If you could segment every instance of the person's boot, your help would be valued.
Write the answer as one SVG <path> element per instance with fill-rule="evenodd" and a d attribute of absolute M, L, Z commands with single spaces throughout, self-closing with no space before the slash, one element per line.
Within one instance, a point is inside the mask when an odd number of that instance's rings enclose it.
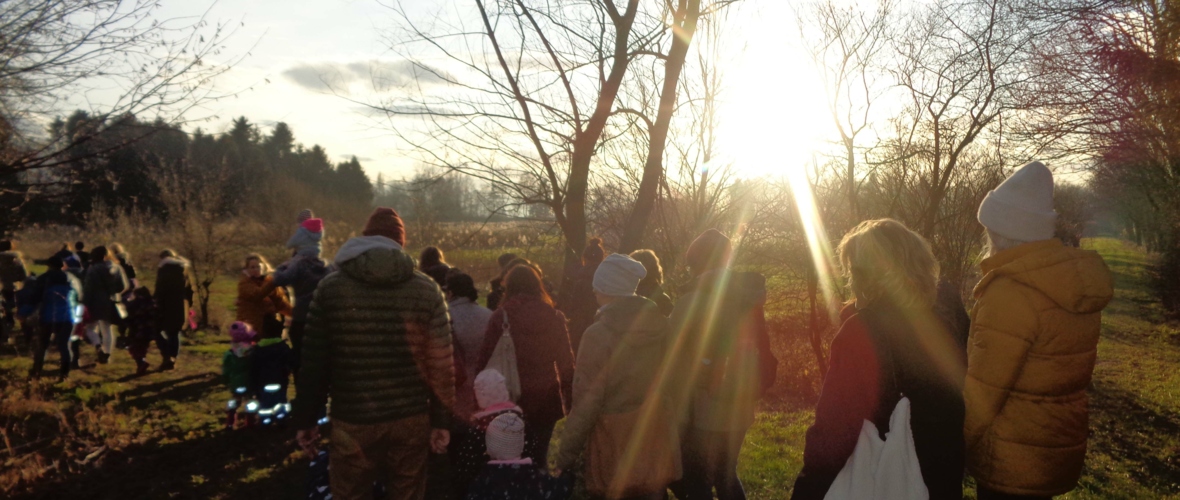
<path fill-rule="evenodd" d="M 226 430 L 234 430 L 237 420 L 237 410 L 236 409 L 232 410 L 226 410 L 226 414 L 225 427 Z"/>
<path fill-rule="evenodd" d="M 149 364 L 145 360 L 141 359 L 136 359 L 137 367 L 136 376 L 143 376 L 147 374 L 149 369 Z"/>
<path fill-rule="evenodd" d="M 110 355 L 107 353 L 99 352 L 98 357 L 97 363 L 100 364 L 108 364 L 109 362 Z"/>
<path fill-rule="evenodd" d="M 173 358 L 165 358 L 161 364 L 158 369 L 161 371 L 173 370 L 175 367 L 175 362 Z"/>

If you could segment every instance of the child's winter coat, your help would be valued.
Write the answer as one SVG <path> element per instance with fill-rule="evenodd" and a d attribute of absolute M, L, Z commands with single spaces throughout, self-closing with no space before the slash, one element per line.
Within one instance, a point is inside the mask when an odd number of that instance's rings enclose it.
<path fill-rule="evenodd" d="M 129 339 L 134 342 L 146 343 L 154 339 L 159 330 L 157 326 L 157 312 L 153 298 L 149 295 L 144 297 L 137 297 L 128 304 L 128 311 L 127 326 Z"/>
<path fill-rule="evenodd" d="M 232 391 L 238 388 L 247 388 L 251 387 L 252 356 L 254 352 L 254 345 L 250 343 L 239 343 L 235 342 L 229 350 L 224 354 L 222 362 L 222 372 L 224 381 L 227 387 Z"/>
<path fill-rule="evenodd" d="M 560 500 L 569 499 L 572 495 L 574 482 L 572 474 L 564 474 L 560 477 L 553 477 L 540 467 L 532 463 L 530 458 L 514 461 L 494 462 L 486 464 L 481 473 L 472 484 L 466 499 L 471 500 Z"/>
<path fill-rule="evenodd" d="M 265 408 L 281 403 L 287 403 L 286 395 L 293 361 L 292 351 L 289 345 L 281 338 L 266 338 L 259 341 L 253 353 L 253 358 L 251 364 L 251 377 L 254 393 L 258 395 L 260 404 Z M 273 390 L 274 386 L 278 386 L 277 390 Z"/>

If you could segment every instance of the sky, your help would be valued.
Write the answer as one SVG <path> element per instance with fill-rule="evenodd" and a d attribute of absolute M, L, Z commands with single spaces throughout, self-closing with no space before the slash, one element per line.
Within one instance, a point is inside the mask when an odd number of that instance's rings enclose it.
<path fill-rule="evenodd" d="M 204 0 L 163 0 L 157 15 L 162 19 L 206 16 L 211 21 L 237 26 L 223 57 L 249 54 L 215 84 L 222 91 L 243 90 L 237 97 L 209 103 L 193 116 L 210 118 L 198 124 L 207 132 L 224 132 L 233 118 L 243 115 L 267 133 L 279 120 L 291 125 L 300 143 L 322 145 L 337 162 L 356 155 L 371 177 L 398 178 L 412 176 L 416 163 L 405 154 L 385 122 L 367 112 L 356 101 L 373 102 L 373 96 L 360 89 L 374 67 L 396 77 L 409 67 L 382 37 L 395 23 L 395 15 L 377 0 L 224 0 L 215 3 Z M 799 48 L 799 36 L 787 2 L 750 1 L 731 15 L 730 22 L 741 28 L 725 31 L 729 65 L 720 109 L 722 154 L 742 165 L 742 172 L 749 175 L 769 174 L 807 162 L 831 127 L 822 104 L 822 93 L 804 51 Z M 424 6 L 430 2 L 405 2 L 427 23 L 436 13 Z M 334 93 L 324 87 L 325 75 L 338 86 L 354 90 L 346 94 Z"/>

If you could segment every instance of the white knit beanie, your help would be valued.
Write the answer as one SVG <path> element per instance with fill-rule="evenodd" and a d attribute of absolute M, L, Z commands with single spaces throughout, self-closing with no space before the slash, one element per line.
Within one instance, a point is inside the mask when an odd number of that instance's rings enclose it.
<path fill-rule="evenodd" d="M 1042 163 L 1035 161 L 1019 169 L 986 196 L 980 206 L 978 213 L 978 221 L 988 229 L 1002 236 L 1016 241 L 1029 242 L 1051 239 L 1055 233 L 1056 214 L 1053 203 L 1054 182 L 1052 174 Z"/>
<path fill-rule="evenodd" d="M 645 277 L 647 272 L 641 263 L 626 255 L 618 254 L 611 254 L 601 263 L 595 272 L 592 285 L 594 291 L 605 295 L 619 297 L 633 296 L 640 281 Z"/>
<path fill-rule="evenodd" d="M 522 418 L 515 413 L 509 412 L 498 416 L 489 423 L 485 436 L 487 451 L 492 460 L 516 460 L 522 457 L 525 441 L 525 424 Z"/>
<path fill-rule="evenodd" d="M 492 369 L 485 369 L 477 375 L 473 385 L 477 403 L 481 409 L 510 401 L 509 391 L 506 386 L 506 379 L 498 370 Z"/>

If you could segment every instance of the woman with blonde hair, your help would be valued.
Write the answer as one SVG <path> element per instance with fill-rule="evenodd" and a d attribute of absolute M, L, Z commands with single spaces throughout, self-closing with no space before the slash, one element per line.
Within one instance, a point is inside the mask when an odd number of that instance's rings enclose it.
<path fill-rule="evenodd" d="M 822 499 L 855 449 L 864 421 L 872 422 L 883 434 L 889 430 L 889 418 L 902 395 L 910 400 L 912 436 L 921 471 L 931 499 L 961 499 L 964 456 L 962 428 L 964 410 L 961 392 L 966 360 L 950 331 L 952 327 L 935 312 L 939 266 L 926 240 L 894 219 L 880 219 L 865 221 L 845 235 L 837 251 L 855 301 L 855 312 L 844 322 L 831 346 L 830 364 L 816 410 L 815 422 L 807 432 L 803 468 L 795 483 L 793 499 Z"/>
<path fill-rule="evenodd" d="M 653 250 L 647 249 L 640 249 L 632 252 L 629 256 L 643 265 L 646 271 L 646 275 L 639 283 L 636 294 L 650 300 L 656 304 L 661 314 L 668 317 L 674 308 L 674 304 L 663 288 L 663 269 L 659 259 Z"/>
<path fill-rule="evenodd" d="M 246 322 L 256 331 L 261 333 L 271 330 L 284 328 L 281 316 L 290 316 L 293 311 L 285 290 L 272 286 L 271 266 L 265 258 L 258 254 L 248 254 L 244 260 L 242 274 L 238 286 L 237 311 L 236 320 Z"/>

